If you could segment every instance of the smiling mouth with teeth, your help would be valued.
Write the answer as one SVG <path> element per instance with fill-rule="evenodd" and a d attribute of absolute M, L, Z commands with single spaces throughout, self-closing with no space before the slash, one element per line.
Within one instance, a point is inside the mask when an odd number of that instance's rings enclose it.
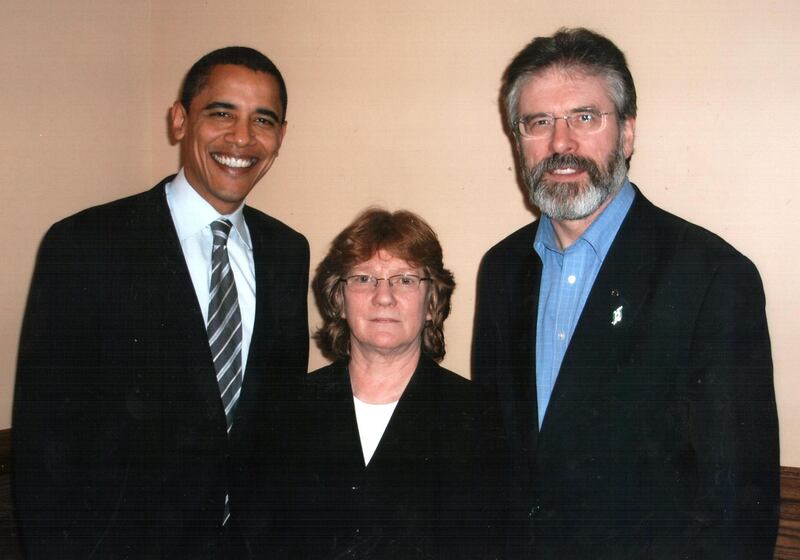
<path fill-rule="evenodd" d="M 251 167 L 257 160 L 257 158 L 238 158 L 230 156 L 225 156 L 217 154 L 212 154 L 212 157 L 215 161 L 224 166 L 234 168 L 244 168 Z"/>

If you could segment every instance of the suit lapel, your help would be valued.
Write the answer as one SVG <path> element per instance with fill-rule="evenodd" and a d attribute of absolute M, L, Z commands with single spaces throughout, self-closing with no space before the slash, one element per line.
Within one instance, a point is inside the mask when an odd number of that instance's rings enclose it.
<path fill-rule="evenodd" d="M 268 384 L 281 380 L 266 374 L 270 364 L 274 362 L 273 354 L 281 349 L 275 349 L 276 334 L 281 327 L 279 320 L 281 316 L 278 299 L 281 295 L 276 275 L 279 271 L 280 261 L 275 245 L 275 240 L 261 220 L 257 219 L 253 210 L 245 205 L 244 215 L 252 241 L 256 288 L 254 324 L 247 362 L 243 365 L 245 374 L 240 400 L 237 406 L 236 420 L 231 433 L 232 437 L 243 429 L 247 424 L 266 412 L 269 415 L 278 413 L 273 401 L 278 393 L 269 390 Z M 265 406 L 275 410 L 263 411 Z M 279 421 L 277 417 L 271 421 Z"/>
<path fill-rule="evenodd" d="M 252 241 L 256 289 L 254 323 L 247 363 L 243 365 L 245 374 L 242 389 L 242 395 L 238 408 L 237 416 L 247 416 L 249 409 L 260 399 L 254 398 L 260 391 L 264 381 L 263 366 L 267 361 L 266 357 L 270 354 L 273 337 L 268 335 L 277 327 L 272 323 L 275 315 L 273 299 L 276 295 L 273 290 L 274 262 L 265 233 L 259 225 L 258 221 L 253 219 L 246 206 L 244 215 Z"/>
<path fill-rule="evenodd" d="M 308 413 L 315 420 L 309 424 L 311 431 L 307 439 L 314 443 L 309 452 L 316 456 L 334 458 L 334 464 L 323 467 L 329 474 L 344 477 L 348 482 L 347 487 L 363 476 L 365 467 L 363 457 L 348 370 L 348 361 L 339 360 L 327 367 L 331 370 L 319 374 L 327 377 L 324 383 L 312 382 L 309 386 L 314 392 L 309 401 L 314 404 L 314 409 Z M 318 441 L 319 436 L 324 439 Z"/>
<path fill-rule="evenodd" d="M 529 233 L 521 237 L 508 262 L 509 273 L 504 275 L 506 279 L 505 296 L 509 301 L 518 303 L 507 307 L 509 313 L 506 333 L 510 355 L 508 359 L 511 384 L 499 386 L 499 396 L 503 404 L 504 420 L 509 428 L 509 434 L 516 439 L 515 448 L 522 450 L 525 458 L 518 458 L 531 464 L 535 461 L 539 429 L 538 424 L 536 385 L 536 329 L 542 262 L 533 247 L 538 221 Z M 527 468 L 520 472 L 525 476 L 531 471 Z"/>
<path fill-rule="evenodd" d="M 147 193 L 143 201 L 142 213 L 146 216 L 141 233 L 148 237 L 141 243 L 142 259 L 138 266 L 143 277 L 140 283 L 152 292 L 148 297 L 150 302 L 163 302 L 157 306 L 157 329 L 148 335 L 162 338 L 162 342 L 151 346 L 159 349 L 159 362 L 163 368 L 164 383 L 176 387 L 176 405 L 182 402 L 203 403 L 205 417 L 212 418 L 224 431 L 225 419 L 218 389 L 205 326 L 194 288 L 166 199 L 164 187 L 174 177 L 169 177 Z M 181 392 L 194 395 L 190 397 L 180 397 Z"/>
<path fill-rule="evenodd" d="M 366 470 L 381 471 L 393 468 L 397 458 L 407 453 L 410 446 L 416 445 L 420 427 L 425 425 L 420 423 L 420 416 L 430 420 L 428 412 L 432 403 L 437 401 L 439 397 L 430 391 L 434 388 L 435 379 L 425 356 L 421 356 L 417 367 L 393 413 L 369 464 Z"/>
<path fill-rule="evenodd" d="M 252 216 L 249 208 L 245 207 L 244 216 L 249 229 L 253 246 L 253 255 L 255 270 L 256 296 L 256 308 L 253 332 L 248 362 L 245 366 L 245 371 L 249 370 L 251 364 L 260 364 L 264 362 L 264 357 L 270 354 L 273 337 L 269 336 L 270 332 L 277 328 L 274 298 L 281 295 L 275 293 L 274 286 L 275 267 L 277 266 L 276 259 L 266 232 Z"/>
<path fill-rule="evenodd" d="M 196 340 L 199 347 L 200 343 L 205 347 L 209 364 L 213 370 L 205 325 L 191 278 L 166 200 L 164 185 L 173 178 L 170 177 L 151 191 L 153 195 L 151 215 L 153 219 L 152 231 L 156 232 L 150 247 L 154 251 L 152 261 L 162 263 L 158 272 L 162 280 L 156 288 L 168 295 L 172 312 L 164 313 L 164 319 L 179 328 L 184 330 L 187 338 Z"/>
<path fill-rule="evenodd" d="M 364 468 L 363 452 L 361 446 L 349 375 L 346 361 L 337 361 L 331 366 L 335 373 L 332 383 L 326 386 L 322 399 L 330 411 L 320 418 L 322 422 L 333 422 L 333 430 L 320 428 L 325 433 L 332 439 L 328 443 L 331 455 L 338 458 L 336 468 L 346 473 L 359 477 L 363 474 Z"/>
<path fill-rule="evenodd" d="M 166 199 L 164 187 L 175 176 L 168 178 L 151 191 L 154 198 L 152 204 L 154 210 L 151 214 L 153 218 L 153 231 L 157 232 L 153 247 L 158 251 L 153 260 L 160 259 L 170 287 L 171 297 L 175 298 L 173 308 L 181 310 L 180 314 L 185 322 L 193 327 L 187 331 L 191 336 L 203 341 L 207 347 L 207 334 L 202 314 L 183 252 Z M 175 322 L 180 321 L 181 317 L 176 317 Z"/>
<path fill-rule="evenodd" d="M 535 339 L 542 266 L 541 262 L 531 246 L 530 253 L 526 258 L 519 276 L 521 278 L 520 293 L 511 301 L 520 301 L 519 305 L 514 307 L 515 312 L 511 317 L 511 331 L 513 339 L 512 350 L 517 355 L 513 363 L 525 364 L 523 368 L 516 369 L 514 373 L 514 383 L 520 386 L 528 385 L 530 389 L 526 392 L 536 407 L 536 385 L 530 373 L 535 371 L 536 357 Z M 530 346 L 533 339 L 534 345 Z"/>
<path fill-rule="evenodd" d="M 605 388 L 620 364 L 624 363 L 630 348 L 631 339 L 636 330 L 636 322 L 651 289 L 654 264 L 654 235 L 653 220 L 648 217 L 652 206 L 637 189 L 636 198 L 605 259 L 581 314 L 559 373 L 542 428 L 550 433 L 549 425 L 556 423 L 560 414 L 577 414 L 584 408 L 575 404 L 594 401 L 597 392 Z"/>

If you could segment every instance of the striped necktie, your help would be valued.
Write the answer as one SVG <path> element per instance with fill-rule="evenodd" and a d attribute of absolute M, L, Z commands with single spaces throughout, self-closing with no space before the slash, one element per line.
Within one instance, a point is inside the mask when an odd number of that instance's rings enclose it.
<path fill-rule="evenodd" d="M 228 434 L 232 427 L 235 406 L 240 395 L 242 384 L 242 323 L 238 300 L 238 295 L 227 251 L 227 243 L 232 224 L 228 219 L 220 218 L 210 225 L 213 234 L 212 263 L 207 330 L 220 393 L 226 416 Z"/>
<path fill-rule="evenodd" d="M 235 282 L 228 255 L 227 244 L 232 224 L 228 219 L 219 218 L 210 225 L 213 237 L 210 290 L 207 331 L 221 398 L 225 413 L 228 435 L 232 427 L 235 407 L 240 395 L 242 384 L 242 322 Z M 226 525 L 230 517 L 229 494 L 226 492 L 222 525 Z"/>

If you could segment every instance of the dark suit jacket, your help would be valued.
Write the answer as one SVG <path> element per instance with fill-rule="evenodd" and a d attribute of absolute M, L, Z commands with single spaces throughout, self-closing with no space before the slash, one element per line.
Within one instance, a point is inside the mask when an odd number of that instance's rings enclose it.
<path fill-rule="evenodd" d="M 518 501 L 512 529 L 516 556 L 544 559 L 554 558 L 673 559 L 682 558 L 769 559 L 776 534 L 778 494 L 778 443 L 770 348 L 761 281 L 753 264 L 714 234 L 654 207 L 639 192 L 598 274 L 567 351 L 542 426 L 538 430 L 535 373 L 536 321 L 542 263 L 533 248 L 537 222 L 524 227 L 489 250 L 480 269 L 473 353 L 474 377 L 497 392 L 513 454 Z M 621 320 L 613 324 L 613 311 L 621 307 Z"/>
<path fill-rule="evenodd" d="M 347 365 L 343 360 L 310 374 L 306 429 L 297 471 L 304 474 L 306 483 L 298 490 L 294 526 L 300 531 L 298 558 L 494 558 L 498 512 L 505 507 L 495 492 L 498 482 L 497 468 L 503 459 L 497 414 L 493 416 L 481 391 L 469 382 L 423 356 L 397 407 L 368 466 L 364 465 Z"/>
<path fill-rule="evenodd" d="M 221 523 L 226 491 L 230 492 L 233 521 L 246 505 L 250 481 L 247 466 L 253 451 L 255 432 L 265 426 L 280 427 L 282 395 L 300 382 L 307 366 L 308 341 L 307 312 L 308 244 L 301 235 L 259 211 L 245 206 L 244 213 L 253 242 L 256 284 L 255 324 L 243 386 L 229 440 L 202 315 L 166 201 L 164 187 L 170 176 L 150 191 L 79 213 L 54 225 L 44 238 L 37 261 L 21 337 L 13 418 L 15 493 L 24 546 L 30 559 L 221 558 Z"/>

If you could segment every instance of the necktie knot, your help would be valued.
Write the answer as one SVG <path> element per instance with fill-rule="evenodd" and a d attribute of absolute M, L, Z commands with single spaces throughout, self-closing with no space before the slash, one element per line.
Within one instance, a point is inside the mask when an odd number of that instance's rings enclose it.
<path fill-rule="evenodd" d="M 225 246 L 229 237 L 232 226 L 232 222 L 226 218 L 219 218 L 210 224 L 214 241 L 214 246 Z"/>

